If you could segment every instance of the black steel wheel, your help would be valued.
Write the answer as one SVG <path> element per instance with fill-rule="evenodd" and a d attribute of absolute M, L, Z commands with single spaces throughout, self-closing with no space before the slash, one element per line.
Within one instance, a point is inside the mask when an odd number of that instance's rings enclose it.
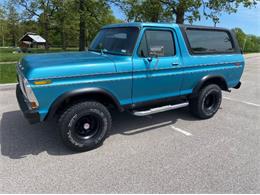
<path fill-rule="evenodd" d="M 79 151 L 86 151 L 97 147 L 102 144 L 107 134 L 111 127 L 111 116 L 109 112 L 105 106 L 100 103 L 96 102 L 83 102 L 72 106 L 63 113 L 59 120 L 60 131 L 63 142 L 69 147 L 74 150 Z"/>
<path fill-rule="evenodd" d="M 193 115 L 202 119 L 206 119 L 210 118 L 214 116 L 218 110 L 221 104 L 222 99 L 222 95 L 221 88 L 217 85 L 215 84 L 211 84 L 206 86 L 201 89 L 199 94 L 197 97 L 190 99 L 190 109 Z"/>

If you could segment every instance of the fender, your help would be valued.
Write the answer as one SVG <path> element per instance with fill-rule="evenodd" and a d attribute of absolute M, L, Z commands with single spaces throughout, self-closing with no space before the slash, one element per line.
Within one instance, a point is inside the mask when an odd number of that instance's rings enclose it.
<path fill-rule="evenodd" d="M 198 95 L 199 91 L 200 91 L 201 87 L 203 87 L 204 84 L 211 83 L 218 84 L 222 90 L 229 91 L 227 83 L 224 77 L 220 75 L 206 75 L 208 76 L 204 76 L 197 84 L 193 89 L 192 94 L 193 97 Z"/>
<path fill-rule="evenodd" d="M 63 102 L 67 99 L 73 97 L 81 95 L 86 95 L 95 93 L 96 94 L 100 94 L 106 96 L 112 100 L 116 107 L 120 112 L 124 111 L 124 109 L 120 104 L 120 103 L 116 97 L 110 92 L 104 89 L 100 88 L 80 88 L 82 89 L 71 90 L 73 91 L 66 92 L 58 97 L 52 104 L 47 115 L 44 120 L 45 120 L 54 116 L 55 113 L 61 104 Z"/>

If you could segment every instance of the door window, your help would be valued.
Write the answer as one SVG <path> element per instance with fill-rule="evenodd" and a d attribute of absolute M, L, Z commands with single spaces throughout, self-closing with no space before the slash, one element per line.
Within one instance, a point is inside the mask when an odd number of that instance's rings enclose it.
<path fill-rule="evenodd" d="M 175 48 L 174 43 L 173 36 L 171 31 L 163 30 L 146 30 L 142 38 L 138 51 L 138 55 L 141 57 L 156 56 L 160 57 L 173 56 L 175 55 Z"/>

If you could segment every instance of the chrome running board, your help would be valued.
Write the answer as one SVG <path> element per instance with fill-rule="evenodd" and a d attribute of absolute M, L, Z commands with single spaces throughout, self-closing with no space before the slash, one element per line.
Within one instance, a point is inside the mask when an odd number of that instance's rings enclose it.
<path fill-rule="evenodd" d="M 176 109 L 188 106 L 189 104 L 188 102 L 184 102 L 186 103 L 182 103 L 173 105 L 168 105 L 160 107 L 154 108 L 148 110 L 142 111 L 133 111 L 133 115 L 138 116 L 145 116 L 153 114 L 162 112 Z"/>

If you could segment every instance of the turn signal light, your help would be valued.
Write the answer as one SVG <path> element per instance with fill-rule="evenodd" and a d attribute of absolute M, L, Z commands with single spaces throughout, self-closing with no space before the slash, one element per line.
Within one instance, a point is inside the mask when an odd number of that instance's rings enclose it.
<path fill-rule="evenodd" d="M 31 108 L 35 109 L 38 108 L 37 103 L 35 102 L 30 102 L 31 106 Z"/>
<path fill-rule="evenodd" d="M 49 84 L 53 81 L 49 80 L 40 80 L 38 81 L 34 81 L 34 84 L 37 85 L 44 85 Z"/>

